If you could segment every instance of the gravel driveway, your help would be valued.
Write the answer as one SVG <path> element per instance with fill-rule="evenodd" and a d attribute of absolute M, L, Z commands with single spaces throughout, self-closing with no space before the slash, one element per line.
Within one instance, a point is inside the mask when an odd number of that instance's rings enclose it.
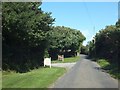
<path fill-rule="evenodd" d="M 52 63 L 52 66 L 55 67 L 63 67 L 67 69 L 67 70 L 73 67 L 76 63 L 77 62 L 73 63 Z"/>

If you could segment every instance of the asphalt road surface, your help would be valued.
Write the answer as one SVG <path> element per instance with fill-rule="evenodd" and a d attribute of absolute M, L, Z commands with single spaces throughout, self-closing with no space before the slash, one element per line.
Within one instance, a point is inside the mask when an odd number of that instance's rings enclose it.
<path fill-rule="evenodd" d="M 103 73 L 101 69 L 99 69 L 99 65 L 96 63 L 88 59 L 87 60 L 85 55 L 81 55 L 81 59 L 65 74 L 54 83 L 51 87 L 54 88 L 118 88 L 118 80 L 117 80 L 113 78 L 108 74 L 104 72 Z"/>

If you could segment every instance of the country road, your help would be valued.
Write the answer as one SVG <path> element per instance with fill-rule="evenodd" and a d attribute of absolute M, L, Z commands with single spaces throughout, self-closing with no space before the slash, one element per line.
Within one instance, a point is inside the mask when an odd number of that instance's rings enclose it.
<path fill-rule="evenodd" d="M 54 88 L 118 88 L 118 80 L 114 79 L 108 74 L 99 69 L 99 65 L 96 63 L 88 59 L 87 60 L 85 55 L 81 55 L 81 59 L 65 74 L 54 83 L 51 87 Z"/>

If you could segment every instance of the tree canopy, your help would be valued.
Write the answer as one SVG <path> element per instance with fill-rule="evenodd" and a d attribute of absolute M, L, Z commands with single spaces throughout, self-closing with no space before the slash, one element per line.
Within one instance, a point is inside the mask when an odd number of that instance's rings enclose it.
<path fill-rule="evenodd" d="M 28 3 L 23 2 L 19 3 L 13 2 L 5 2 L 3 3 L 2 4 L 2 22 L 3 46 L 3 69 L 15 69 L 18 71 L 22 72 L 27 70 L 30 68 L 38 67 L 41 63 L 42 64 L 44 53 L 47 46 L 46 42 L 47 43 L 48 42 L 47 37 L 47 32 L 51 30 L 52 30 L 51 27 L 53 23 L 54 19 L 51 17 L 51 13 L 47 13 L 41 10 L 41 7 L 39 10 L 38 7 L 41 3 Z M 24 69 L 26 70 L 23 70 Z"/>
<path fill-rule="evenodd" d="M 94 40 L 89 43 L 89 54 L 91 57 L 104 58 L 108 59 L 110 62 L 118 62 L 118 61 L 120 58 L 120 20 L 117 20 L 119 21 L 115 24 L 117 25 L 106 26 L 106 28 L 99 31 L 100 32 L 96 34 L 94 38 Z"/>
<path fill-rule="evenodd" d="M 37 8 L 43 3 L 39 2 L 41 3 L 31 2 L 33 3 L 27 2 L 18 2 L 20 3 L 14 2 L 3 2 L 2 5 L 2 36 L 3 60 L 2 68 L 5 70 L 9 69 L 11 70 L 15 70 L 19 72 L 25 72 L 30 70 L 31 69 L 37 68 L 43 64 L 44 57 L 46 57 L 50 56 L 54 58 L 55 57 L 57 57 L 57 54 L 63 54 L 66 56 L 75 56 L 76 52 L 80 52 L 80 50 L 83 40 L 85 40 L 85 38 L 83 34 L 78 30 L 69 28 L 70 27 L 59 26 L 53 27 L 53 22 L 56 20 L 50 15 L 53 13 L 44 12 L 41 8 Z"/>
<path fill-rule="evenodd" d="M 70 55 L 71 57 L 71 55 L 73 56 L 77 53 L 75 52 L 80 52 L 80 48 L 82 43 L 85 39 L 85 38 L 82 33 L 78 30 L 72 29 L 67 27 L 61 26 L 55 26 L 57 27 L 53 27 L 53 30 L 49 32 L 49 45 L 50 43 L 49 51 L 52 56 L 53 58 L 53 56 L 57 56 L 57 54 L 65 54 L 66 57 L 68 55 L 64 53 L 68 51 L 70 50 L 69 56 Z M 54 53 L 56 54 L 53 54 Z"/>

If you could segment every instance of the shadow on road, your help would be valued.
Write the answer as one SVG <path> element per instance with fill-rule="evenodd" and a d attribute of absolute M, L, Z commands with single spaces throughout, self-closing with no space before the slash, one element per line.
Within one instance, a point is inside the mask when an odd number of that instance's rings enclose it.
<path fill-rule="evenodd" d="M 94 67 L 94 69 L 98 70 L 102 70 L 101 69 L 100 67 Z"/>
<path fill-rule="evenodd" d="M 84 59 L 92 61 L 96 61 L 97 60 L 90 57 L 89 56 L 84 54 L 80 54 L 81 59 Z"/>

